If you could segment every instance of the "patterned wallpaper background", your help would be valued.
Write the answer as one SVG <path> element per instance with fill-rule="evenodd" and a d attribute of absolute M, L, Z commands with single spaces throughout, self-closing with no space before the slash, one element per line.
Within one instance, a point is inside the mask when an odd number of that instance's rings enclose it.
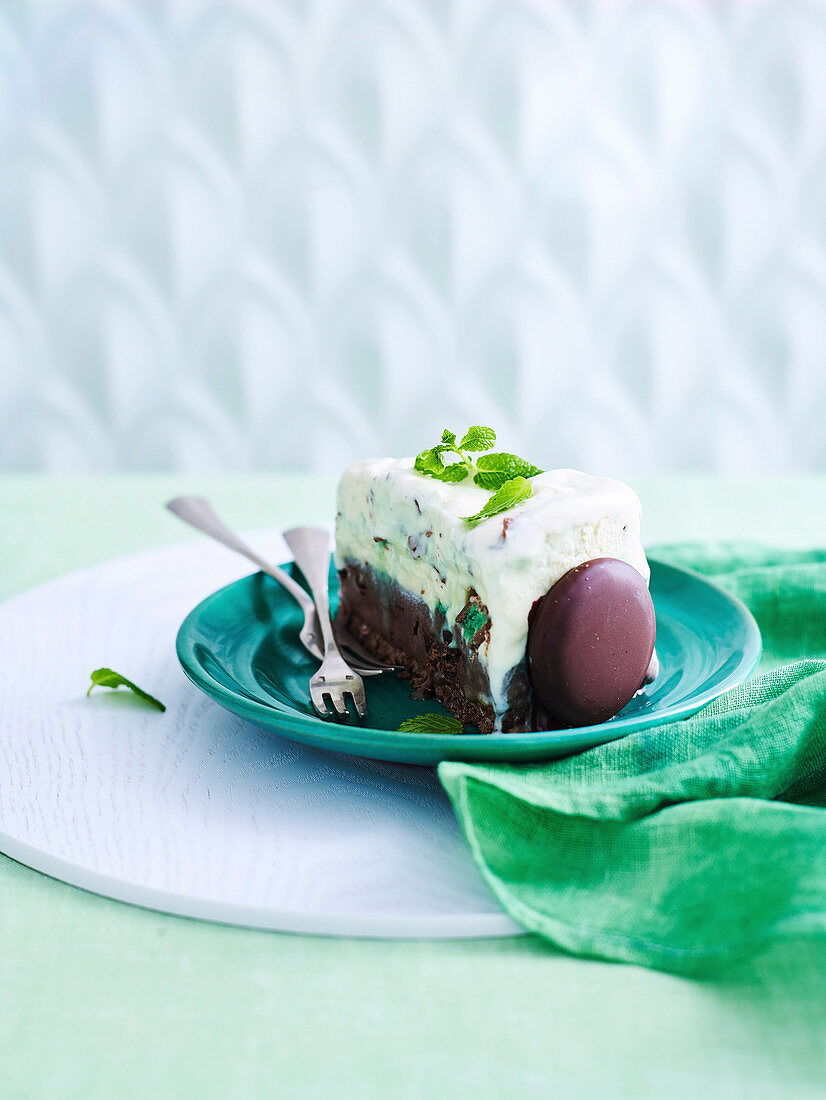
<path fill-rule="evenodd" d="M 418 451 L 446 424 L 494 423 L 509 444 L 541 463 L 625 474 L 692 469 L 755 472 L 826 468 L 826 2 L 820 0 L 370 0 L 0 0 L 0 467 L 9 471 L 336 469 L 357 456 Z"/>

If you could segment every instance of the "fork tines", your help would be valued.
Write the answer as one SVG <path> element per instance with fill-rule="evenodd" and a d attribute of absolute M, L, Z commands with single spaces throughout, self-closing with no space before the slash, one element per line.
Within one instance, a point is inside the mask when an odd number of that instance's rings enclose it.
<path fill-rule="evenodd" d="M 351 700 L 358 715 L 362 718 L 366 717 L 366 697 L 363 685 L 357 676 L 346 675 L 345 681 L 355 681 L 352 685 L 348 682 L 343 684 L 339 679 L 328 681 L 324 675 L 319 673 L 310 680 L 311 701 L 319 715 L 323 718 L 337 716 L 341 718 L 349 718 L 348 699 Z"/>

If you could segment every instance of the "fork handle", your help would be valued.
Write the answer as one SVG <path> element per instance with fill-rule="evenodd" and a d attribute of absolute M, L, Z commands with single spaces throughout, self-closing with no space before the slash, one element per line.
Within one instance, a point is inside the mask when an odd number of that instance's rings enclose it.
<path fill-rule="evenodd" d="M 326 654 L 339 652 L 333 631 L 330 616 L 328 585 L 329 581 L 330 535 L 326 529 L 310 527 L 298 527 L 284 532 L 283 536 L 296 562 L 307 581 L 315 603 L 322 632 Z"/>
<path fill-rule="evenodd" d="M 205 498 L 194 496 L 182 496 L 167 502 L 166 508 L 183 521 L 246 558 L 284 587 L 304 610 L 313 610 L 313 602 L 302 587 L 286 572 L 263 559 L 236 534 L 223 523 Z"/>

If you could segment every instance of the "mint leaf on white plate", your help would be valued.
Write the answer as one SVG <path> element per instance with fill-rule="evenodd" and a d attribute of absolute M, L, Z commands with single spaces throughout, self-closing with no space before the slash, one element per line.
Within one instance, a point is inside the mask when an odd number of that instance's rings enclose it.
<path fill-rule="evenodd" d="M 122 675 L 108 668 L 100 668 L 91 673 L 91 684 L 87 691 L 87 697 L 91 695 L 92 690 L 97 686 L 115 689 L 122 687 L 126 687 L 138 697 L 163 713 L 166 709 L 165 705 L 159 700 Z"/>

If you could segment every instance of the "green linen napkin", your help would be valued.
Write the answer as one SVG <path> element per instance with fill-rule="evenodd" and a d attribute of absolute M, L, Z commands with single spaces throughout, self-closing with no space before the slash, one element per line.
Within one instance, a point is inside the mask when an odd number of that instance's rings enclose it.
<path fill-rule="evenodd" d="M 757 619 L 765 645 L 757 675 L 689 720 L 640 732 L 565 760 L 530 767 L 443 763 L 438 770 L 481 871 L 512 918 L 567 951 L 684 973 L 713 974 L 733 959 L 760 951 L 779 938 L 826 931 L 826 552 L 774 552 L 750 546 L 660 548 L 652 556 L 708 574 L 746 602 Z"/>

